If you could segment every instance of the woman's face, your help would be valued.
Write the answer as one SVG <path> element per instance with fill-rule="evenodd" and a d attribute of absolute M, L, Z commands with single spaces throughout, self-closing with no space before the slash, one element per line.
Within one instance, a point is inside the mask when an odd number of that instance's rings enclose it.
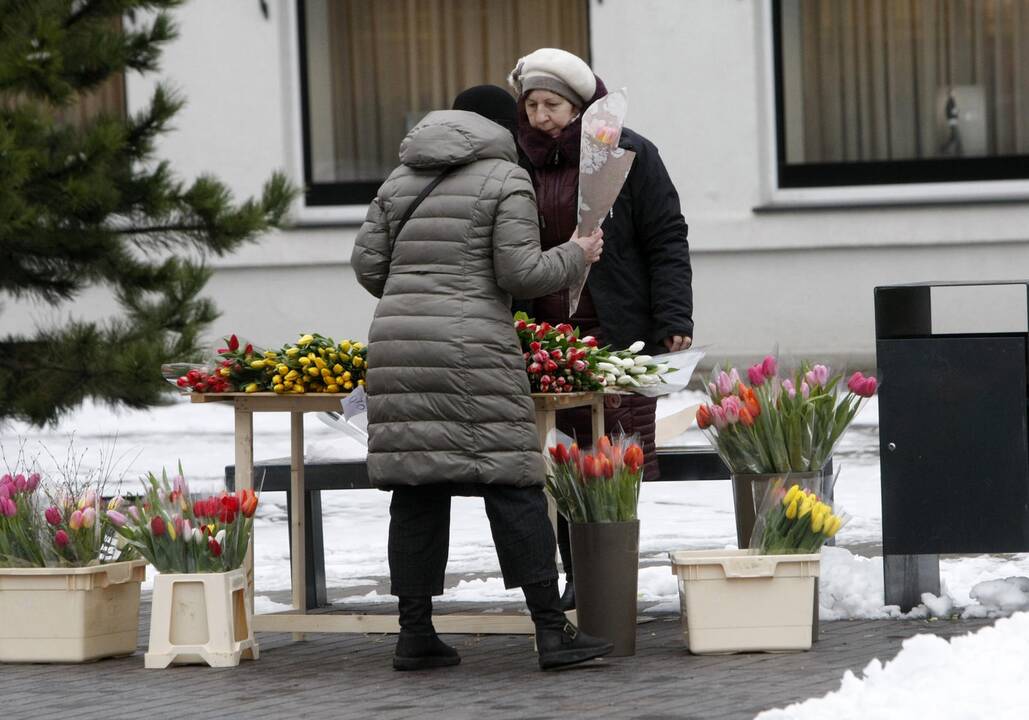
<path fill-rule="evenodd" d="M 561 132 L 578 114 L 578 109 L 569 101 L 559 94 L 546 90 L 532 90 L 526 98 L 525 107 L 529 122 L 532 127 L 544 131 L 552 137 L 557 137 Z"/>

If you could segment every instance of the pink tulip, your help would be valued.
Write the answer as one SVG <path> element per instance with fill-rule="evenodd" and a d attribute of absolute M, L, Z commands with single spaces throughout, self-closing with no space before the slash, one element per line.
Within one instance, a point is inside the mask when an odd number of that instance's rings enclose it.
<path fill-rule="evenodd" d="M 74 530 L 80 529 L 83 525 L 83 511 L 76 509 L 71 515 L 68 523 L 70 528 Z"/>
<path fill-rule="evenodd" d="M 734 391 L 739 386 L 741 382 L 741 378 L 736 368 L 732 368 L 729 373 L 730 391 Z"/>
<path fill-rule="evenodd" d="M 54 541 L 58 548 L 64 549 L 69 543 L 69 537 L 67 533 L 63 530 L 58 530 L 55 534 Z"/>
<path fill-rule="evenodd" d="M 48 523 L 55 526 L 60 524 L 62 521 L 62 516 L 59 509 L 56 507 L 50 507 L 45 512 L 45 517 Z"/>
<path fill-rule="evenodd" d="M 817 382 L 820 386 L 825 386 L 829 377 L 829 370 L 827 366 L 819 364 L 816 364 L 812 369 L 815 375 Z"/>
<path fill-rule="evenodd" d="M 137 524 L 140 520 L 140 514 L 138 508 L 134 505 L 128 507 L 127 513 Z"/>
<path fill-rule="evenodd" d="M 768 354 L 761 363 L 761 368 L 763 373 L 766 378 L 770 378 L 775 376 L 777 372 L 777 364 L 775 358 Z"/>
<path fill-rule="evenodd" d="M 716 404 L 711 407 L 711 415 L 716 429 L 721 430 L 725 429 L 728 424 L 724 409 Z"/>
<path fill-rule="evenodd" d="M 731 393 L 734 386 L 731 382 L 731 378 L 725 371 L 721 371 L 717 377 L 716 382 L 718 393 L 722 395 L 727 395 Z"/>
<path fill-rule="evenodd" d="M 27 480 L 23 474 L 18 474 L 14 479 L 14 488 L 17 493 L 21 493 L 25 491 L 27 487 Z"/>
<path fill-rule="evenodd" d="M 180 475 L 176 475 L 173 479 L 173 490 L 181 495 L 185 496 L 189 496 L 189 489 L 188 484 L 184 477 Z"/>
<path fill-rule="evenodd" d="M 124 526 L 127 521 L 127 517 L 121 513 L 115 510 L 108 510 L 106 514 L 107 518 L 114 526 L 119 528 Z"/>
<path fill-rule="evenodd" d="M 12 493 L 12 486 L 6 483 L 2 483 L 4 484 L 0 484 L 0 499 L 10 498 Z"/>
<path fill-rule="evenodd" d="M 865 377 L 860 371 L 854 372 L 847 382 L 847 386 L 850 391 L 855 394 L 859 394 L 859 389 L 863 387 Z"/>
<path fill-rule="evenodd" d="M 809 384 L 804 380 L 801 384 L 801 394 L 804 399 L 808 399 L 810 395 L 810 388 Z"/>
<path fill-rule="evenodd" d="M 865 378 L 861 388 L 854 394 L 856 394 L 862 397 L 870 397 L 875 394 L 877 387 L 877 381 L 875 377 L 870 376 Z"/>
<path fill-rule="evenodd" d="M 582 360 L 575 360 L 572 364 L 573 370 L 577 372 L 584 372 L 587 368 L 587 364 Z"/>
<path fill-rule="evenodd" d="M 782 383 L 782 387 L 786 392 L 789 398 L 791 399 L 795 398 L 796 394 L 796 389 L 791 379 L 785 379 Z"/>
<path fill-rule="evenodd" d="M 718 390 L 714 382 L 709 382 L 708 384 L 709 396 L 714 397 L 718 394 Z"/>
<path fill-rule="evenodd" d="M 0 477 L 0 485 L 13 483 L 14 480 L 11 474 L 7 473 Z"/>
<path fill-rule="evenodd" d="M 17 505 L 9 498 L 3 497 L 5 498 L 0 498 L 0 515 L 7 517 L 14 517 L 17 513 Z"/>
<path fill-rule="evenodd" d="M 27 489 L 30 493 L 35 491 L 39 485 L 41 478 L 39 473 L 33 473 L 28 476 L 27 481 Z"/>
<path fill-rule="evenodd" d="M 748 377 L 753 386 L 760 386 L 764 383 L 765 379 L 761 364 L 756 364 L 747 369 Z"/>
<path fill-rule="evenodd" d="M 722 399 L 721 406 L 724 412 L 726 421 L 730 424 L 736 424 L 739 420 L 741 406 L 739 400 L 736 396 L 731 395 Z"/>

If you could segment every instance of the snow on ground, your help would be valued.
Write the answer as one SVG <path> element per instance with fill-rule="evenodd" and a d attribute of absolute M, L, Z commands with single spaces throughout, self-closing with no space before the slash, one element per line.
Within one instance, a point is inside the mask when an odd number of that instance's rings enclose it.
<path fill-rule="evenodd" d="M 920 634 L 904 641 L 900 653 L 886 664 L 874 659 L 858 674 L 846 671 L 840 689 L 825 696 L 759 714 L 756 720 L 800 720 L 832 718 L 836 720 L 900 720 L 915 717 L 933 717 L 960 720 L 1022 720 L 1027 716 L 1029 697 L 1029 613 L 1022 612 L 973 633 L 947 640 L 930 634 Z"/>
<path fill-rule="evenodd" d="M 223 489 L 224 467 L 234 463 L 232 408 L 216 403 L 195 406 L 184 397 L 167 406 L 147 411 L 117 411 L 88 403 L 54 427 L 41 429 L 13 423 L 0 429 L 0 450 L 10 464 L 21 446 L 47 471 L 66 456 L 70 445 L 85 456 L 87 468 L 98 465 L 100 453 L 117 458 L 112 486 L 121 478 L 122 487 L 131 491 L 145 471 L 171 470 L 181 461 L 194 491 L 215 492 Z M 878 456 L 877 405 L 874 398 L 863 409 L 835 455 L 839 474 L 835 491 L 837 503 L 853 517 L 838 535 L 838 548 L 826 548 L 822 560 L 821 614 L 824 619 L 899 617 L 899 609 L 883 605 L 882 557 L 862 557 L 882 541 Z M 671 550 L 732 547 L 735 539 L 731 488 L 725 481 L 644 484 L 641 495 L 640 599 L 671 611 L 678 607 L 676 583 L 666 561 Z M 389 575 L 386 554 L 389 495 L 373 489 L 322 493 L 326 576 L 332 599 L 349 601 L 390 601 L 392 596 L 363 592 Z M 981 585 L 976 599 L 969 595 L 981 583 L 1029 575 L 1029 554 L 950 557 L 941 560 L 942 597 L 914 611 L 916 616 L 936 615 L 993 616 L 1019 608 L 1019 587 L 1008 584 L 997 591 Z M 459 578 L 447 591 L 445 598 L 489 602 L 521 599 L 520 592 L 504 590 L 481 498 L 453 498 L 449 575 Z M 264 493 L 256 521 L 255 548 L 257 593 L 289 589 L 289 552 L 285 493 Z M 255 453 L 258 459 L 289 456 L 289 417 L 283 413 L 258 413 L 254 415 Z M 310 415 L 304 417 L 308 456 L 360 458 L 363 448 Z M 660 400 L 658 414 L 660 418 L 702 401 L 702 394 L 688 391 Z M 707 445 L 704 435 L 694 427 L 668 445 Z M 860 555 L 853 554 L 845 548 L 859 548 Z"/>

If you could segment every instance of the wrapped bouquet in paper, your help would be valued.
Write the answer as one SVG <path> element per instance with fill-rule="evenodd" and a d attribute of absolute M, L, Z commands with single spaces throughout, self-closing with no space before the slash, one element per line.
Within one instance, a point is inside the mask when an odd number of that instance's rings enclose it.
<path fill-rule="evenodd" d="M 750 547 L 757 548 L 760 554 L 809 554 L 818 553 L 823 545 L 832 538 L 849 519 L 848 515 L 837 508 L 831 502 L 799 483 L 792 483 L 787 479 L 775 481 L 770 487 L 762 502 L 752 536 Z"/>
<path fill-rule="evenodd" d="M 612 208 L 631 168 L 635 152 L 618 147 L 627 106 L 627 94 L 625 88 L 609 94 L 590 105 L 583 114 L 580 153 L 578 209 L 577 227 L 579 236 L 588 235 L 599 228 L 604 218 Z M 569 314 L 575 313 L 589 270 L 570 294 Z"/>

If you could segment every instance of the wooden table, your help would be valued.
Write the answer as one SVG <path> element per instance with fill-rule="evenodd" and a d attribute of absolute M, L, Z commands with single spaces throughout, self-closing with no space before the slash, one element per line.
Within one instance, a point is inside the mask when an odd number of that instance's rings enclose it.
<path fill-rule="evenodd" d="M 397 633 L 400 629 L 396 615 L 347 613 L 307 613 L 305 573 L 305 499 L 303 414 L 309 412 L 341 412 L 341 401 L 348 395 L 327 393 L 283 394 L 260 392 L 244 393 L 190 394 L 193 403 L 230 403 L 234 406 L 235 438 L 235 489 L 253 489 L 254 474 L 253 412 L 289 412 L 291 417 L 290 490 L 292 516 L 290 525 L 292 610 L 254 615 L 253 624 L 256 632 L 291 632 L 295 640 L 302 640 L 307 632 Z M 557 410 L 588 406 L 592 408 L 593 430 L 595 438 L 603 434 L 604 396 L 600 393 L 570 393 L 561 395 L 533 394 L 541 449 L 545 450 L 546 435 L 555 427 Z M 439 633 L 502 634 L 532 634 L 534 630 L 529 616 L 440 614 L 432 618 Z M 254 569 L 252 545 L 244 564 L 248 580 L 248 601 L 253 612 Z"/>

